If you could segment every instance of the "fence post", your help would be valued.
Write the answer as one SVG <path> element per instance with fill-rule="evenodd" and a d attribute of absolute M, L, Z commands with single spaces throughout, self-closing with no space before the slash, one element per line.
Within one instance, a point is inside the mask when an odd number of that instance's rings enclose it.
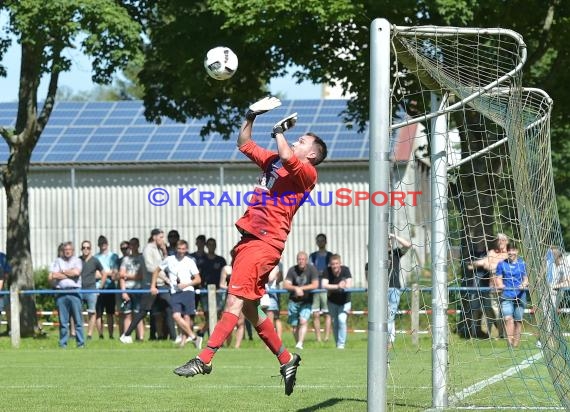
<path fill-rule="evenodd" d="M 217 323 L 217 306 L 216 285 L 214 284 L 207 284 L 208 302 L 208 313 L 209 333 L 210 337 Z"/>
<path fill-rule="evenodd" d="M 10 286 L 10 332 L 12 347 L 19 348 L 20 344 L 20 309 L 19 290 L 15 281 Z"/>
<path fill-rule="evenodd" d="M 416 347 L 419 343 L 419 285 L 416 283 L 412 284 L 411 299 L 411 318 L 412 340 L 412 344 Z"/>

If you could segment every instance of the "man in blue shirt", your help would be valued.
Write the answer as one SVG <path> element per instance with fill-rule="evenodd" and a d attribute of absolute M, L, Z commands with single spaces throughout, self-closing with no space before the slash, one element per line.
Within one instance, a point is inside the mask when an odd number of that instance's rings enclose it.
<path fill-rule="evenodd" d="M 524 311 L 526 304 L 526 289 L 528 286 L 528 277 L 525 263 L 522 258 L 518 257 L 518 249 L 513 245 L 507 246 L 507 258 L 499 263 L 496 270 L 495 285 L 497 289 L 503 290 L 500 298 L 501 304 L 501 309 L 504 320 L 509 347 L 516 347 L 519 345 Z"/>

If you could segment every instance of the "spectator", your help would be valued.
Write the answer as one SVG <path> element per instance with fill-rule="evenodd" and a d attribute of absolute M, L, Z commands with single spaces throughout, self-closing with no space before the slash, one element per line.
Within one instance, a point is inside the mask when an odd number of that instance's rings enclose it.
<path fill-rule="evenodd" d="M 296 343 L 296 349 L 303 349 L 304 341 L 307 330 L 307 323 L 311 316 L 312 302 L 313 298 L 310 292 L 318 287 L 318 279 L 319 275 L 317 269 L 313 266 L 308 264 L 308 254 L 302 251 L 297 254 L 297 265 L 292 266 L 288 271 L 284 281 L 284 288 L 290 292 L 288 306 L 288 323 L 292 326 L 292 330 Z"/>
<path fill-rule="evenodd" d="M 313 301 L 312 312 L 314 329 L 317 342 L 321 342 L 321 329 L 320 316 L 324 315 L 325 320 L 324 337 L 325 342 L 329 340 L 331 329 L 331 317 L 329 313 L 327 299 L 327 291 L 323 292 L 318 292 L 313 294 Z M 316 242 L 318 250 L 310 254 L 309 259 L 310 263 L 318 269 L 319 273 L 319 280 L 318 289 L 323 289 L 322 282 L 326 270 L 329 265 L 330 259 L 333 254 L 326 249 L 327 241 L 326 235 L 322 233 L 317 235 Z"/>
<path fill-rule="evenodd" d="M 101 235 L 98 239 L 99 252 L 94 256 L 100 261 L 103 268 L 99 289 L 107 290 L 116 289 L 115 281 L 118 271 L 118 255 L 110 251 L 108 241 L 105 236 Z M 111 293 L 100 293 L 97 298 L 96 307 L 96 324 L 100 339 L 104 339 L 103 330 L 103 322 L 102 320 L 104 311 L 107 316 L 107 325 L 109 338 L 113 340 L 114 328 L 115 298 L 115 294 Z"/>
<path fill-rule="evenodd" d="M 501 319 L 500 304 L 496 286 L 494 284 L 496 268 L 497 268 L 498 263 L 508 258 L 507 253 L 508 237 L 503 233 L 499 233 L 496 237 L 493 248 L 488 251 L 486 256 L 482 258 L 474 260 L 471 266 L 468 266 L 468 269 L 477 268 L 482 268 L 490 273 L 490 278 L 489 285 L 492 289 L 484 299 L 483 307 L 491 306 L 493 313 L 489 313 L 488 318 L 492 317 L 500 339 L 505 337 L 503 321 Z M 491 337 L 491 331 L 489 328 L 488 333 Z"/>
<path fill-rule="evenodd" d="M 553 263 L 552 267 L 553 275 L 551 287 L 553 291 L 551 296 L 553 307 L 557 309 L 561 302 L 564 308 L 568 307 L 570 299 L 568 297 L 569 293 L 566 289 L 570 287 L 570 265 L 566 258 L 564 251 L 557 247 L 552 247 L 552 254 Z"/>
<path fill-rule="evenodd" d="M 120 244 L 121 255 L 118 259 L 117 266 L 117 271 L 115 277 L 115 287 L 120 289 L 120 278 L 119 271 L 122 263 L 125 258 L 129 255 L 130 251 L 129 240 L 123 240 Z M 125 314 L 121 308 L 122 300 L 120 295 L 115 295 L 115 313 L 117 313 L 119 318 L 118 323 L 119 335 L 122 335 L 124 332 Z"/>
<path fill-rule="evenodd" d="M 82 289 L 89 290 L 93 290 L 97 289 L 97 279 L 101 279 L 103 270 L 103 267 L 99 260 L 92 255 L 92 243 L 88 240 L 84 240 L 81 244 L 81 258 L 82 262 L 81 277 Z M 96 293 L 82 293 L 82 300 L 85 304 L 87 309 L 88 322 L 87 339 L 91 340 L 96 321 L 96 305 L 98 294 Z"/>
<path fill-rule="evenodd" d="M 141 300 L 141 309 L 139 313 L 135 313 L 133 320 L 124 334 L 120 339 L 122 343 L 129 344 L 133 342 L 131 335 L 140 322 L 144 319 L 146 313 L 154 311 L 156 301 L 161 299 L 164 305 L 166 299 L 168 316 L 165 319 L 167 323 L 170 336 L 172 340 L 175 340 L 176 336 L 170 303 L 170 298 L 168 289 L 164 292 L 165 288 L 169 288 L 169 280 L 165 273 L 161 270 L 157 276 L 155 284 L 159 292 L 156 296 L 150 293 L 142 295 Z M 143 250 L 143 256 L 145 271 L 143 278 L 143 288 L 150 289 L 152 280 L 153 273 L 167 255 L 166 245 L 164 239 L 164 232 L 160 229 L 156 228 L 151 231 L 151 235 L 146 246 Z M 152 327 L 152 318 L 151 323 L 150 339 L 153 340 L 157 339 L 156 332 Z M 151 313 L 151 318 L 155 314 Z"/>
<path fill-rule="evenodd" d="M 234 348 L 239 349 L 241 345 L 244 336 L 245 328 L 245 316 L 241 312 L 235 330 L 236 330 L 235 334 L 236 338 Z M 227 265 L 222 268 L 220 279 L 220 289 L 227 291 L 231 276 L 232 272 L 232 265 Z M 229 347 L 231 345 L 232 337 L 231 333 L 226 340 L 225 344 Z"/>
<path fill-rule="evenodd" d="M 9 264 L 8 265 L 8 260 L 6 254 L 0 251 L 0 290 L 1 292 L 4 288 L 5 283 L 7 288 L 8 281 L 8 277 L 11 272 L 11 268 Z M 9 301 L 9 295 L 0 295 L 0 312 L 4 311 L 5 308 L 8 309 Z"/>
<path fill-rule="evenodd" d="M 215 253 L 216 247 L 216 240 L 213 238 L 209 238 L 206 243 L 207 253 L 202 262 L 199 270 L 202 277 L 202 289 L 207 289 L 208 285 L 212 284 L 216 286 L 217 291 L 216 296 L 216 310 L 218 314 L 221 312 L 224 300 L 224 296 L 219 286 L 222 268 L 228 264 L 225 259 Z M 208 297 L 207 293 L 199 295 L 205 318 L 204 325 L 201 329 L 201 335 L 208 331 L 209 319 Z"/>
<path fill-rule="evenodd" d="M 81 311 L 81 297 L 78 290 L 82 288 L 81 277 L 82 261 L 74 255 L 74 250 L 72 242 L 65 242 L 63 245 L 63 257 L 57 257 L 50 269 L 50 273 L 48 279 L 54 288 L 58 290 L 66 290 L 67 292 L 56 295 L 56 304 L 58 309 L 59 323 L 59 346 L 66 349 L 68 342 L 69 327 L 70 317 L 74 320 L 76 327 L 76 337 L 77 347 L 84 347 L 85 343 L 83 329 L 83 323 Z"/>
<path fill-rule="evenodd" d="M 515 348 L 519 346 L 524 311 L 526 304 L 526 289 L 529 285 L 525 262 L 518 255 L 518 249 L 513 245 L 508 245 L 507 250 L 508 258 L 498 263 L 496 268 L 495 283 L 495 287 L 502 292 L 500 297 L 501 309 L 505 324 L 505 330 L 507 337 L 509 347 Z"/>
<path fill-rule="evenodd" d="M 191 318 L 195 313 L 194 286 L 198 286 L 201 282 L 200 275 L 194 260 L 187 256 L 188 252 L 188 243 L 184 240 L 178 240 L 176 247 L 176 254 L 173 256 L 167 256 L 154 271 L 151 282 L 151 293 L 155 295 L 159 293 L 156 287 L 156 281 L 161 271 L 168 274 L 169 280 L 173 318 L 179 328 L 182 332 L 179 344 L 182 348 L 186 343 L 189 337 L 197 348 L 201 350 L 202 338 L 197 336 L 193 331 Z"/>
<path fill-rule="evenodd" d="M 269 299 L 269 303 L 265 311 L 268 317 L 273 323 L 278 336 L 281 340 L 282 336 L 282 323 L 280 319 L 280 294 L 270 292 L 273 290 L 280 289 L 280 285 L 283 279 L 282 268 L 282 264 L 280 263 L 270 272 L 266 289 L 267 295 Z"/>
<path fill-rule="evenodd" d="M 143 257 L 140 251 L 140 242 L 138 238 L 134 237 L 128 241 L 128 245 L 129 254 L 122 259 L 119 271 L 119 289 L 126 291 L 121 294 L 121 311 L 124 315 L 124 323 L 123 328 L 125 332 L 133 320 L 133 313 L 136 314 L 140 312 L 141 294 L 135 293 L 128 293 L 131 291 L 141 289 L 144 275 L 146 270 Z M 137 340 L 143 341 L 144 337 L 144 323 L 140 321 L 137 325 Z"/>
<path fill-rule="evenodd" d="M 487 298 L 490 279 L 490 273 L 482 267 L 477 267 L 469 266 L 473 258 L 480 259 L 485 257 L 487 252 L 482 241 L 476 243 L 468 241 L 462 250 L 464 254 L 462 259 L 463 275 L 461 286 L 468 288 L 467 290 L 461 292 L 461 309 L 457 326 L 457 331 L 460 336 L 464 338 L 477 338 L 486 339 L 490 336 L 483 331 L 482 325 L 485 318 L 487 331 L 492 330 L 492 321 L 494 314 L 490 300 Z"/>
<path fill-rule="evenodd" d="M 389 272 L 388 295 L 388 340 L 389 338 L 388 349 L 392 348 L 395 340 L 395 318 L 398 311 L 401 296 L 404 285 L 401 275 L 400 261 L 402 256 L 405 255 L 412 245 L 410 241 L 394 234 L 389 234 L 389 248 L 388 252 L 389 256 Z M 396 240 L 399 246 L 392 248 L 391 239 Z"/>
<path fill-rule="evenodd" d="M 150 339 L 170 339 L 174 342 L 177 335 L 172 314 L 172 309 L 170 297 L 170 288 L 169 279 L 166 273 L 161 270 L 156 280 L 155 285 L 159 291 L 154 300 L 151 315 L 154 326 L 154 334 L 152 329 Z M 159 229 L 155 229 L 150 234 L 160 232 L 156 235 L 152 235 L 147 244 L 143 250 L 143 254 L 147 271 L 150 272 L 152 279 L 152 274 L 168 254 L 163 231 Z"/>
<path fill-rule="evenodd" d="M 202 271 L 201 267 L 206 255 L 205 249 L 206 241 L 206 235 L 198 235 L 195 240 L 196 250 L 190 256 L 194 259 L 199 271 Z M 195 293 L 195 303 L 196 311 L 200 306 L 200 301 L 201 297 L 200 292 L 200 288 Z M 202 306 L 202 312 L 204 309 Z"/>
<path fill-rule="evenodd" d="M 344 349 L 346 344 L 347 336 L 347 325 L 348 315 L 351 309 L 351 293 L 344 290 L 352 287 L 352 277 L 349 268 L 341 264 L 341 258 L 338 254 L 334 254 L 330 259 L 330 265 L 327 269 L 327 276 L 323 282 L 324 288 L 328 290 L 328 303 L 333 325 L 333 333 L 337 349 Z"/>
<path fill-rule="evenodd" d="M 171 256 L 176 255 L 177 245 L 177 243 L 180 239 L 180 235 L 178 231 L 173 229 L 168 232 L 167 239 L 168 243 L 167 252 L 168 256 Z"/>
<path fill-rule="evenodd" d="M 196 249 L 197 250 L 190 255 L 193 259 L 194 259 L 199 270 L 201 270 L 201 267 L 202 263 L 206 256 L 205 248 L 206 246 L 206 236 L 204 235 L 198 235 L 195 240 Z"/>
<path fill-rule="evenodd" d="M 389 258 L 389 265 L 388 270 L 389 274 L 388 289 L 388 349 L 391 349 L 395 340 L 395 317 L 398 311 L 403 284 L 403 279 L 401 278 L 400 263 L 400 258 L 408 251 L 412 244 L 409 241 L 394 234 L 389 234 L 388 252 Z M 400 247 L 392 248 L 391 239 L 395 239 L 402 246 Z M 368 263 L 365 264 L 365 276 L 367 282 L 368 280 Z"/>

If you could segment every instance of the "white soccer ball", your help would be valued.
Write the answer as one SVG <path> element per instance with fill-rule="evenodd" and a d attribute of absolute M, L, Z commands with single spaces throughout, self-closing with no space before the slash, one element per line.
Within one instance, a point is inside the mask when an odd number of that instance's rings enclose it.
<path fill-rule="evenodd" d="M 235 73 L 238 67 L 238 59 L 235 53 L 229 47 L 216 47 L 210 50 L 209 50 L 205 58 L 204 63 L 205 68 L 209 76 L 217 80 L 226 80 L 232 77 Z"/>

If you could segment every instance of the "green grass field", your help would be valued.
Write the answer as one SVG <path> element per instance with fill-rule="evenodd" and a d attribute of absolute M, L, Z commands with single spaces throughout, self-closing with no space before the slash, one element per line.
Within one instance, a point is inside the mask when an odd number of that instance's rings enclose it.
<path fill-rule="evenodd" d="M 203 411 L 367 411 L 367 381 L 367 343 L 365 334 L 350 334 L 347 349 L 338 351 L 331 342 L 319 345 L 310 336 L 302 353 L 303 361 L 298 373 L 295 391 L 291 397 L 285 396 L 276 359 L 256 337 L 253 341 L 245 341 L 241 349 L 221 349 L 215 357 L 213 374 L 185 379 L 172 374 L 172 370 L 197 353 L 191 344 L 179 349 L 170 342 L 147 342 L 124 345 L 116 340 L 94 340 L 84 349 L 76 349 L 72 343 L 67 350 L 57 349 L 57 330 L 50 330 L 47 339 L 24 339 L 19 349 L 11 349 L 9 337 L 0 337 L 0 372 L 3 381 L 0 409 L 4 411 Z M 431 341 L 424 337 L 416 349 L 405 336 L 398 338 L 395 349 L 389 353 L 390 365 L 388 371 L 388 411 L 415 411 L 428 409 L 431 405 Z M 505 371 L 539 351 L 529 344 L 512 357 L 495 341 L 480 342 L 476 348 L 471 341 L 452 341 L 450 353 L 450 394 Z M 538 363 L 512 377 L 508 377 L 486 386 L 474 395 L 467 397 L 456 406 L 477 405 L 481 407 L 500 406 L 505 410 L 517 410 L 516 405 L 556 406 L 554 393 L 544 366 Z M 284 342 L 291 348 L 292 340 L 287 333 Z"/>

